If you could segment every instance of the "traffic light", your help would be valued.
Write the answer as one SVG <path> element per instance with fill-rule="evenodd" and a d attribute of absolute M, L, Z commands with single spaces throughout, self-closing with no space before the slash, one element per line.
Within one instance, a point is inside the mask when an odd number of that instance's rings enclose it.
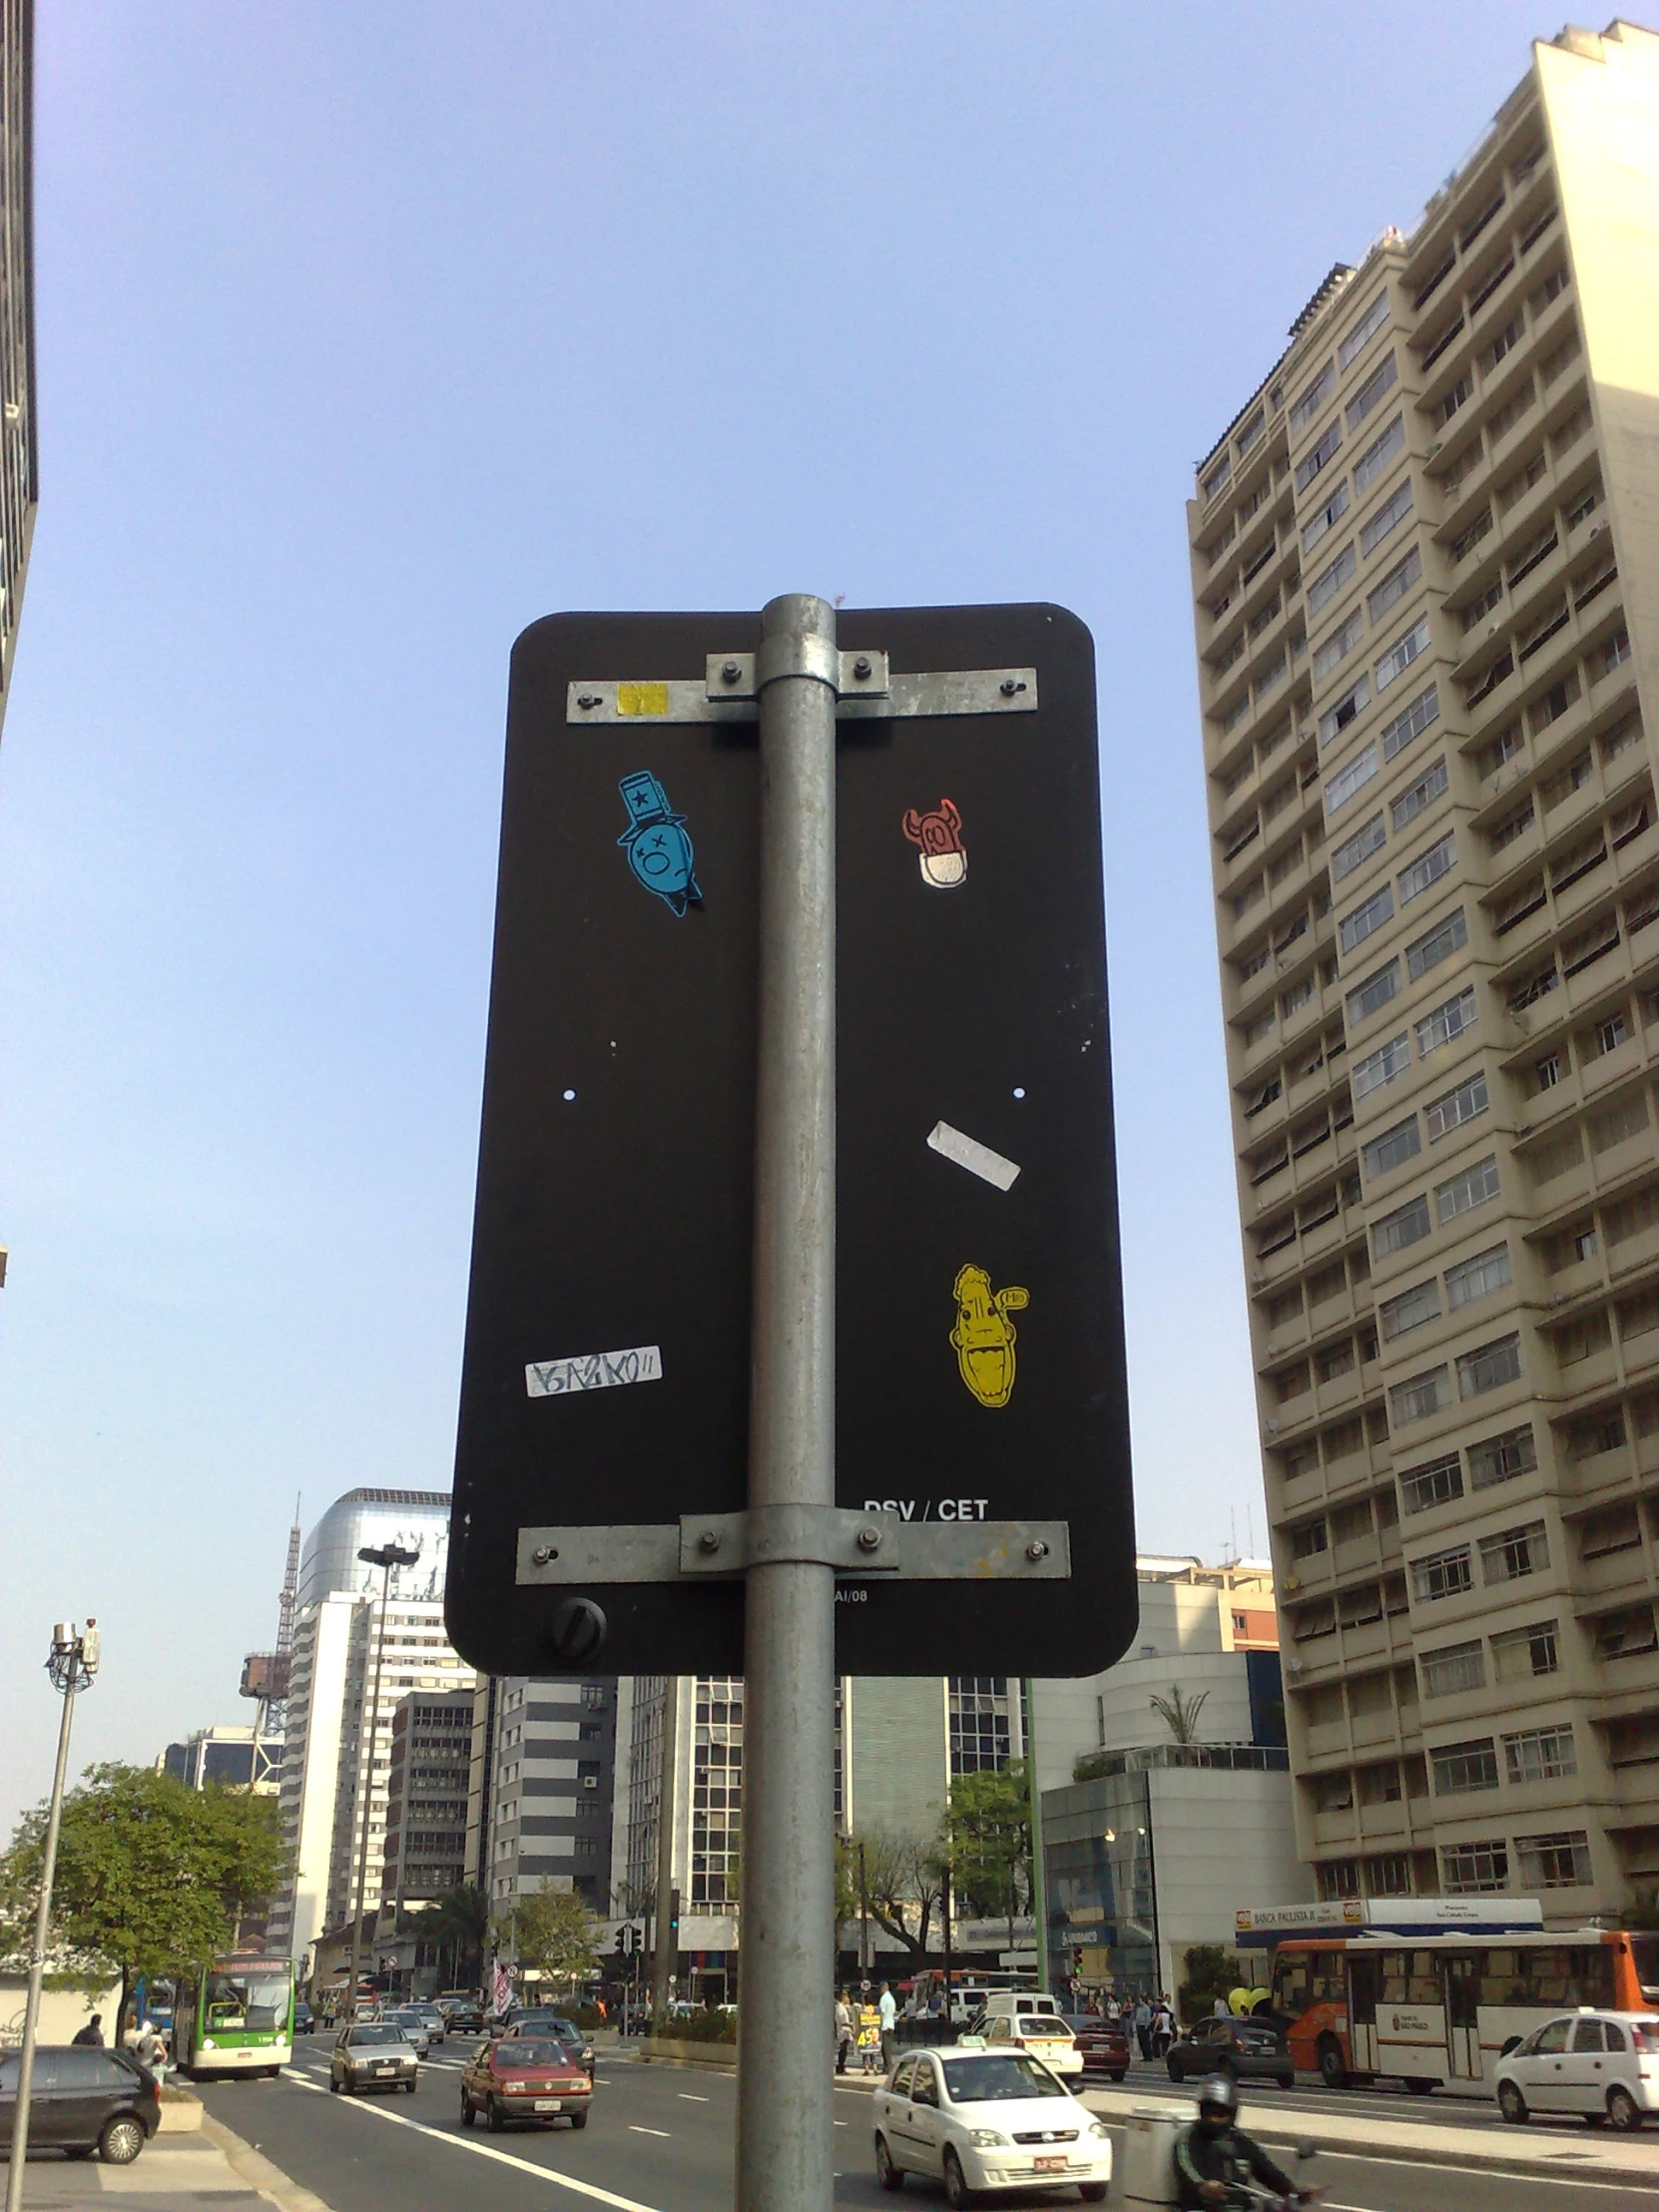
<path fill-rule="evenodd" d="M 620 1927 L 616 1930 L 613 1948 L 617 1955 L 627 1955 L 631 1949 L 631 1945 L 627 1939 L 632 1931 L 628 1928 Z"/>
<path fill-rule="evenodd" d="M 681 1907 L 681 1894 L 678 1889 L 672 1889 L 671 1893 L 670 1906 L 670 1926 L 671 1947 L 677 1950 L 679 1946 L 679 1937 Z"/>

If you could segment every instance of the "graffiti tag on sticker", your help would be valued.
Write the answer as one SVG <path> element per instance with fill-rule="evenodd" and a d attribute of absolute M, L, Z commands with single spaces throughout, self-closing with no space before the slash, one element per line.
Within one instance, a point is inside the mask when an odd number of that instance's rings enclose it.
<path fill-rule="evenodd" d="M 937 810 L 924 815 L 911 808 L 902 819 L 904 836 L 919 847 L 918 862 L 923 881 L 933 887 L 954 887 L 966 880 L 967 856 L 962 837 L 962 821 L 956 806 L 947 798 L 942 798 Z"/>
<path fill-rule="evenodd" d="M 952 1289 L 958 1311 L 949 1342 L 956 1351 L 961 1379 L 974 1397 L 982 1404 L 994 1408 L 1008 1404 L 1015 1379 L 1015 1330 L 1007 1315 L 1029 1306 L 1029 1291 L 1013 1285 L 993 1294 L 989 1274 L 971 1263 L 960 1268 Z"/>
<path fill-rule="evenodd" d="M 658 778 L 646 770 L 624 777 L 618 787 L 629 816 L 629 828 L 617 840 L 626 849 L 631 870 L 642 886 L 664 900 L 677 916 L 683 916 L 689 904 L 702 904 L 702 894 L 694 872 L 695 859 L 693 841 L 685 827 L 686 817 L 674 811 Z"/>
<path fill-rule="evenodd" d="M 650 1346 L 529 1364 L 525 1369 L 527 1393 L 532 1397 L 559 1395 L 663 1379 L 661 1348 Z"/>

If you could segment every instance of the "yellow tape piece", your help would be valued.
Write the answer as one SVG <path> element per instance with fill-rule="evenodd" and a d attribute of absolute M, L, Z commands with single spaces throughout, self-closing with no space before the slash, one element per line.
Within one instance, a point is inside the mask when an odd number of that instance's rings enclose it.
<path fill-rule="evenodd" d="M 622 682 L 617 686 L 617 711 L 619 715 L 642 716 L 665 715 L 669 709 L 669 685 L 665 682 Z"/>

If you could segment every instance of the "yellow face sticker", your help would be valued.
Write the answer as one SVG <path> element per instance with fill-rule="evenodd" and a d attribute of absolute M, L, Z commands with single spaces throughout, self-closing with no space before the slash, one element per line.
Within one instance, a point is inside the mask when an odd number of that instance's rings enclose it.
<path fill-rule="evenodd" d="M 989 1408 L 1007 1405 L 1014 1385 L 1016 1333 L 1007 1314 L 1027 1307 L 1030 1293 L 1022 1287 L 1009 1287 L 993 1295 L 989 1274 L 971 1263 L 960 1268 L 952 1290 L 959 1310 L 949 1341 L 956 1352 L 962 1382 L 978 1401 Z"/>

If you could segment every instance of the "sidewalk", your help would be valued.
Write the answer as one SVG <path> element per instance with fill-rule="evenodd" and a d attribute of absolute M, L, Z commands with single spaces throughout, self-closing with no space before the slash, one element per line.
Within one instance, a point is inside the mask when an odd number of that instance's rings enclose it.
<path fill-rule="evenodd" d="M 1650 2137 L 1615 2135 L 1566 2122 L 1535 2120 L 1524 2128 L 1503 2125 L 1494 2114 L 1491 2128 L 1450 2127 L 1427 2121 L 1393 2120 L 1342 2109 L 1334 2097 L 1332 2111 L 1273 2113 L 1266 2099 L 1253 2099 L 1245 2120 L 1250 2132 L 1271 2148 L 1312 2141 L 1321 2149 L 1380 2158 L 1414 2159 L 1490 2172 L 1511 2171 L 1533 2178 L 1620 2180 L 1640 2188 L 1659 2190 L 1659 2142 Z M 1193 2097 L 1161 2096 L 1127 2089 L 1090 2087 L 1081 2093 L 1086 2106 L 1108 2120 L 1125 2120 L 1136 2110 L 1157 2110 L 1187 2120 L 1194 2111 Z"/>
<path fill-rule="evenodd" d="M 117 2168 L 95 2160 L 70 2160 L 49 2151 L 27 2161 L 22 2196 L 27 2212 L 117 2211 L 103 2200 L 130 2198 L 132 2212 L 196 2212 L 205 2204 L 221 2212 L 268 2212 L 273 2204 L 284 2212 L 328 2212 L 326 2207 L 211 2115 L 204 2116 L 200 2132 L 157 2135 L 131 2165 Z"/>

